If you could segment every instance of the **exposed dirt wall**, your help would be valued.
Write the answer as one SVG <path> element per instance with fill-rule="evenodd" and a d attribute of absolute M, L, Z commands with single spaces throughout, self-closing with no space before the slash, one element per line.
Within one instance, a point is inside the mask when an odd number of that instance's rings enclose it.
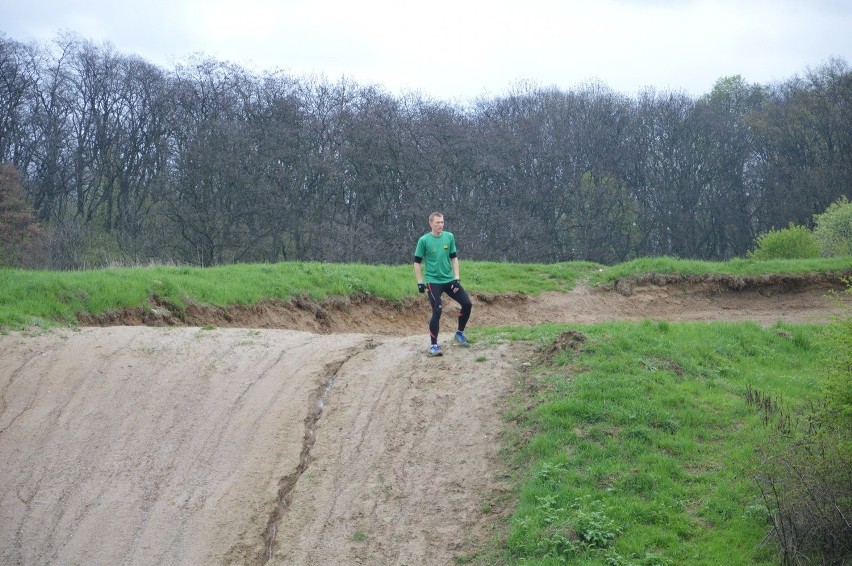
<path fill-rule="evenodd" d="M 835 309 L 837 299 L 827 293 L 844 289 L 843 277 L 835 275 L 814 274 L 810 275 L 777 275 L 746 278 L 721 276 L 683 278 L 678 275 L 655 275 L 621 280 L 607 288 L 596 289 L 580 286 L 568 293 L 551 292 L 536 296 L 471 292 L 474 307 L 473 324 L 490 325 L 557 323 L 594 323 L 615 320 L 665 319 L 672 320 L 750 320 L 770 325 L 777 321 L 804 322 L 825 322 L 827 314 Z M 299 298 L 288 301 L 268 301 L 256 305 L 220 307 L 192 303 L 182 312 L 154 298 L 153 309 L 131 309 L 94 316 L 80 315 L 80 323 L 87 326 L 127 325 L 268 328 L 300 330 L 318 333 L 358 332 L 388 335 L 414 335 L 426 332 L 430 311 L 426 297 L 420 296 L 396 302 L 363 295 L 347 298 L 335 298 L 320 302 Z M 446 301 L 447 316 L 443 317 L 443 328 L 452 329 L 457 306 L 451 301 Z"/>

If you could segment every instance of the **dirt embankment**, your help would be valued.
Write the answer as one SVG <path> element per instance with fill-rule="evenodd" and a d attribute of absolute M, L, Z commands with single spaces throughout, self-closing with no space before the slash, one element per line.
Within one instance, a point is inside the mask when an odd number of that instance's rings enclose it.
<path fill-rule="evenodd" d="M 271 303 L 254 307 L 221 309 L 192 304 L 180 317 L 163 304 L 149 312 L 131 311 L 83 320 L 87 327 L 43 333 L 10 333 L 0 338 L 0 564 L 376 564 L 454 564 L 473 556 L 492 535 L 507 507 L 509 487 L 499 439 L 506 400 L 534 353 L 524 344 L 475 344 L 467 350 L 451 345 L 452 312 L 445 313 L 444 357 L 425 357 L 428 308 L 422 296 L 400 305 L 361 297 L 344 301 Z M 841 282 L 804 279 L 738 283 L 734 281 L 631 281 L 598 292 L 587 288 L 535 297 L 474 295 L 472 326 L 503 324 L 582 323 L 621 319 L 712 320 L 754 320 L 760 323 L 826 321 L 839 307 L 825 292 Z M 582 347 L 582 335 L 576 334 L 566 347 Z"/>
<path fill-rule="evenodd" d="M 827 293 L 844 289 L 844 278 L 852 277 L 851 271 L 844 276 L 820 274 L 776 275 L 753 277 L 714 276 L 685 278 L 678 275 L 653 275 L 621 280 L 607 288 L 597 289 L 580 286 L 569 293 L 552 292 L 533 297 L 515 293 L 501 294 L 471 293 L 475 306 L 474 324 L 491 325 L 558 323 L 595 323 L 616 320 L 664 319 L 669 320 L 751 320 L 763 324 L 772 324 L 778 321 L 799 322 L 822 322 L 836 306 L 836 300 Z M 257 305 L 220 307 L 192 303 L 182 312 L 154 298 L 155 307 L 149 310 L 131 309 L 94 316 L 80 315 L 80 323 L 87 326 L 135 325 L 162 326 L 201 326 L 292 329 L 318 333 L 360 332 L 387 335 L 412 335 L 424 333 L 430 310 L 425 297 L 421 296 L 395 302 L 364 295 L 346 298 L 335 298 L 320 302 L 301 297 L 288 301 L 268 301 Z M 445 328 L 452 328 L 452 316 L 445 316 Z M 447 301 L 450 315 L 455 303 Z"/>

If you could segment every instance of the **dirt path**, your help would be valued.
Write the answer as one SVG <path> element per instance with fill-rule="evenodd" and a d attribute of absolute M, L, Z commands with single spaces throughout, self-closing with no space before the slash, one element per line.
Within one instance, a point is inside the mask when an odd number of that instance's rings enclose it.
<path fill-rule="evenodd" d="M 492 534 L 497 512 L 485 513 L 509 489 L 498 454 L 502 410 L 525 360 L 530 357 L 529 346 L 505 344 L 451 347 L 443 358 L 425 358 L 423 304 L 394 308 L 358 300 L 331 304 L 267 305 L 246 311 L 196 308 L 196 326 L 162 327 L 126 326 L 137 313 L 118 313 L 101 322 L 115 325 L 0 337 L 0 564 L 450 564 L 473 553 Z M 698 287 L 650 286 L 606 293 L 584 290 L 535 298 L 476 296 L 473 325 L 581 322 L 625 319 L 798 321 L 823 322 L 837 309 L 820 285 L 791 292 L 743 291 L 733 293 Z M 175 323 L 162 311 L 154 323 Z"/>

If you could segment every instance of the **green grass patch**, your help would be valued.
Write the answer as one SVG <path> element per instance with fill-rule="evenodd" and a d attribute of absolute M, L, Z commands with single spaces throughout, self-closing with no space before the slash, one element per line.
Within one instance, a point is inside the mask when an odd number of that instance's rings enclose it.
<path fill-rule="evenodd" d="M 219 306 L 255 304 L 267 300 L 284 300 L 304 296 L 320 301 L 329 297 L 342 297 L 364 294 L 396 301 L 417 294 L 412 265 L 390 266 L 355 264 L 332 264 L 313 262 L 286 262 L 274 264 L 241 264 L 208 268 L 182 267 L 150 267 L 120 268 L 67 272 L 0 269 L 0 328 L 19 328 L 32 325 L 74 324 L 77 313 L 96 314 L 126 308 L 150 308 L 153 296 L 181 310 L 189 301 Z M 597 265 L 585 262 L 554 264 L 504 264 L 485 262 L 464 262 L 461 277 L 467 290 L 488 293 L 520 292 L 534 295 L 547 291 L 567 291 Z"/>
<path fill-rule="evenodd" d="M 75 323 L 77 313 L 94 315 L 125 308 L 151 308 L 153 296 L 180 311 L 189 302 L 220 306 L 256 304 L 266 300 L 284 300 L 304 296 L 314 300 L 363 294 L 398 301 L 417 294 L 411 265 L 332 264 L 315 262 L 284 262 L 273 264 L 239 264 L 209 268 L 170 266 L 156 266 L 65 272 L 0 269 L 0 329 Z M 538 294 L 555 291 L 569 291 L 579 283 L 603 285 L 624 277 L 648 273 L 694 275 L 716 274 L 755 275 L 774 273 L 850 273 L 852 258 L 773 261 L 734 260 L 719 263 L 661 258 L 637 260 L 610 267 L 588 262 L 571 262 L 551 264 L 523 264 L 488 262 L 462 262 L 462 281 L 470 292 Z"/>
<path fill-rule="evenodd" d="M 728 275 L 742 277 L 781 274 L 827 273 L 848 274 L 852 271 L 852 257 L 819 258 L 809 259 L 758 260 L 737 258 L 726 262 L 714 262 L 678 259 L 670 257 L 659 257 L 638 259 L 602 269 L 590 271 L 589 283 L 595 285 L 608 284 L 620 279 L 651 273 L 662 274 L 679 274 L 684 276 Z"/>
<path fill-rule="evenodd" d="M 752 323 L 645 323 L 615 323 L 573 328 L 587 337 L 579 350 L 569 348 L 529 374 L 519 406 L 509 416 L 519 478 L 516 508 L 508 523 L 503 549 L 506 564 L 773 564 L 776 556 L 772 548 L 762 544 L 770 526 L 754 475 L 759 464 L 755 449 L 772 437 L 761 412 L 745 400 L 749 386 L 795 407 L 812 402 L 824 369 L 824 326 L 775 326 L 767 329 Z M 567 328 L 555 326 L 496 329 L 480 334 L 534 340 L 546 346 Z"/>
<path fill-rule="evenodd" d="M 515 292 L 535 295 L 549 291 L 569 291 L 579 282 L 586 279 L 589 274 L 603 268 L 603 266 L 588 262 L 574 262 L 550 264 L 529 264 L 482 262 L 463 262 L 462 267 L 462 281 L 467 289 L 489 293 L 504 293 Z"/>

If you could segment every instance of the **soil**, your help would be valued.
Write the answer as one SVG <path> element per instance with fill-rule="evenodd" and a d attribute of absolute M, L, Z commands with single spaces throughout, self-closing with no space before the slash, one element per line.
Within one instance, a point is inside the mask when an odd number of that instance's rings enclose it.
<path fill-rule="evenodd" d="M 426 357 L 428 306 L 422 296 L 399 304 L 364 296 L 318 303 L 305 299 L 226 309 L 194 304 L 181 313 L 168 304 L 80 319 L 80 328 L 9 333 L 0 337 L 0 564 L 375 564 L 456 564 L 475 556 L 498 531 L 511 502 L 510 470 L 501 456 L 502 416 L 536 353 L 530 344 L 482 341 L 464 349 L 451 343 L 453 312 L 445 312 L 441 335 L 444 357 Z M 471 327 L 491 325 L 576 324 L 624 320 L 799 322 L 825 323 L 841 307 L 826 291 L 843 288 L 840 278 L 798 276 L 748 279 L 655 279 L 622 281 L 603 291 L 584 288 L 534 297 L 475 293 Z M 563 333 L 549 348 L 582 348 L 582 330 Z"/>

